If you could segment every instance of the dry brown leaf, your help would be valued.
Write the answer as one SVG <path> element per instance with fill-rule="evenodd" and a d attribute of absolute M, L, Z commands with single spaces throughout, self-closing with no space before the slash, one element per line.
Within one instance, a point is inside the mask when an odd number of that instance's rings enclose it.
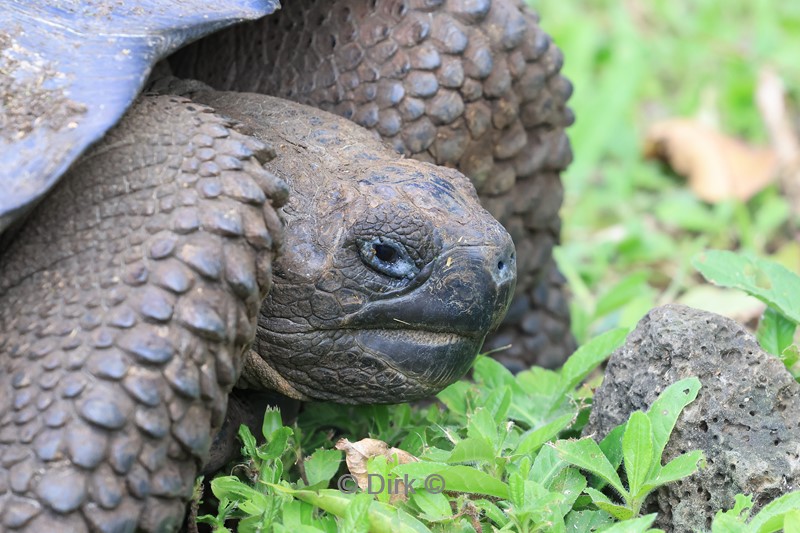
<path fill-rule="evenodd" d="M 367 490 L 368 482 L 367 461 L 371 458 L 377 456 L 385 456 L 388 462 L 397 462 L 397 464 L 403 464 L 420 461 L 415 456 L 403 450 L 389 446 L 383 441 L 376 439 L 366 438 L 353 443 L 343 437 L 336 443 L 335 448 L 344 451 L 347 466 L 350 473 L 355 479 L 362 490 Z M 398 480 L 397 487 L 393 486 L 390 501 L 393 502 L 398 500 L 405 501 L 406 497 L 405 484 Z"/>
<path fill-rule="evenodd" d="M 713 203 L 733 198 L 747 200 L 772 182 L 776 173 L 776 157 L 773 150 L 751 146 L 739 140 L 723 134 L 711 127 L 693 119 L 670 119 L 653 124 L 647 133 L 644 150 L 645 157 L 662 159 L 678 174 L 687 177 L 691 190 L 702 200 Z"/>

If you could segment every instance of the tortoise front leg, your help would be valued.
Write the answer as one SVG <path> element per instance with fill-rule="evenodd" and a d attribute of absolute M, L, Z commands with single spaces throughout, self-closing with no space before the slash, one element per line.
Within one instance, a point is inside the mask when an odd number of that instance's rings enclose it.
<path fill-rule="evenodd" d="M 178 528 L 197 473 L 208 452 L 212 430 L 222 424 L 228 393 L 238 378 L 242 354 L 253 338 L 259 306 L 271 284 L 270 266 L 281 224 L 272 205 L 285 201 L 287 190 L 282 182 L 262 169 L 257 159 L 268 152 L 263 144 L 232 129 L 230 124 L 205 107 L 177 97 L 151 96 L 140 99 L 119 126 L 79 161 L 48 198 L 38 206 L 0 260 L 0 457 L 0 529 L 35 531 L 163 531 Z"/>

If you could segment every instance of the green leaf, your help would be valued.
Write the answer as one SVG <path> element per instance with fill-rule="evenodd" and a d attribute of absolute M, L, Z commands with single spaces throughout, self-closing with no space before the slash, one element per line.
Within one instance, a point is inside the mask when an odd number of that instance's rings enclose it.
<path fill-rule="evenodd" d="M 373 500 L 369 494 L 365 493 L 360 493 L 355 495 L 345 509 L 343 518 L 338 523 L 339 529 L 341 533 L 369 533 L 369 528 L 370 524 L 368 512 Z"/>
<path fill-rule="evenodd" d="M 737 494 L 735 497 L 734 507 L 730 510 L 725 513 L 740 518 L 744 520 L 748 519 L 754 504 L 751 496 L 747 495 Z"/>
<path fill-rule="evenodd" d="M 212 515 L 202 515 L 197 518 L 197 523 L 206 523 L 214 526 L 214 533 L 230 533 L 224 526 L 225 522 L 228 518 L 235 508 L 237 502 L 229 500 L 229 498 L 222 496 L 219 500 L 216 516 Z"/>
<path fill-rule="evenodd" d="M 800 277 L 776 262 L 758 258 L 754 256 L 719 250 L 709 250 L 694 257 L 691 262 L 706 279 L 718 285 L 740 289 L 758 298 L 768 305 L 774 308 L 786 317 L 796 323 L 800 323 L 800 300 L 797 296 L 800 292 Z"/>
<path fill-rule="evenodd" d="M 771 307 L 767 307 L 759 322 L 756 335 L 759 343 L 764 350 L 779 357 L 787 348 L 792 345 L 797 324 L 793 322 Z"/>
<path fill-rule="evenodd" d="M 584 491 L 592 498 L 592 502 L 600 509 L 608 513 L 615 518 L 619 520 L 628 520 L 634 516 L 634 512 L 630 509 L 621 505 L 613 503 L 610 499 L 598 490 L 587 487 Z"/>
<path fill-rule="evenodd" d="M 467 405 L 468 391 L 472 388 L 470 384 L 462 380 L 454 383 L 438 393 L 436 397 L 446 405 L 449 411 L 456 415 L 465 417 L 467 412 Z"/>
<path fill-rule="evenodd" d="M 431 521 L 440 521 L 450 519 L 453 513 L 448 499 L 443 493 L 431 493 L 426 490 L 417 490 L 415 493 L 410 495 L 410 499 L 417 505 L 424 514 L 422 518 Z"/>
<path fill-rule="evenodd" d="M 572 508 L 575 502 L 587 486 L 586 478 L 575 468 L 564 468 L 545 488 L 550 491 L 562 495 L 563 499 L 561 503 L 561 516 L 565 516 Z"/>
<path fill-rule="evenodd" d="M 749 526 L 735 517 L 724 514 L 720 510 L 715 517 L 712 524 L 712 533 L 750 533 Z"/>
<path fill-rule="evenodd" d="M 560 440 L 550 445 L 555 448 L 562 459 L 582 469 L 590 472 L 600 477 L 627 500 L 628 496 L 615 469 L 610 463 L 597 444 L 592 438 L 588 437 L 577 440 Z"/>
<path fill-rule="evenodd" d="M 467 436 L 474 437 L 483 438 L 490 442 L 493 448 L 497 447 L 499 443 L 498 426 L 492 415 L 487 409 L 480 407 L 475 410 L 468 418 L 467 427 Z"/>
<path fill-rule="evenodd" d="M 636 272 L 627 276 L 606 291 L 597 301 L 594 312 L 596 317 L 602 317 L 622 307 L 626 304 L 640 295 L 643 291 L 647 289 L 647 284 L 648 272 Z"/>
<path fill-rule="evenodd" d="M 282 524 L 272 524 L 273 530 L 276 533 L 327 533 L 327 530 L 319 528 L 315 526 L 302 524 L 293 525 L 289 527 L 287 527 Z M 261 528 L 257 528 L 257 531 L 261 531 Z"/>
<path fill-rule="evenodd" d="M 561 470 L 567 467 L 569 464 L 560 458 L 555 448 L 551 446 L 543 446 L 540 450 L 535 459 L 528 474 L 528 479 L 536 481 L 544 486 L 548 486 Z"/>
<path fill-rule="evenodd" d="M 681 191 L 681 193 L 671 195 L 663 201 L 658 203 L 656 207 L 656 216 L 664 223 L 688 231 L 710 233 L 717 229 L 719 222 L 712 214 L 711 209 L 688 191 Z"/>
<path fill-rule="evenodd" d="M 560 371 L 561 380 L 560 387 L 560 397 L 568 392 L 575 389 L 591 372 L 610 356 L 612 352 L 622 345 L 628 332 L 626 328 L 619 328 L 604 333 L 594 338 L 577 349 L 567 360 Z"/>
<path fill-rule="evenodd" d="M 650 531 L 650 527 L 655 520 L 657 514 L 652 514 L 633 519 L 629 519 L 612 525 L 606 528 L 599 530 L 605 533 L 644 533 Z"/>
<path fill-rule="evenodd" d="M 787 512 L 784 516 L 783 531 L 785 533 L 800 533 L 800 510 L 795 510 Z"/>
<path fill-rule="evenodd" d="M 408 463 L 396 466 L 393 471 L 400 476 L 407 474 L 416 480 L 415 487 L 427 480 L 433 483 L 438 483 L 443 479 L 444 485 L 444 490 L 474 494 L 482 494 L 505 499 L 509 497 L 508 485 L 497 478 L 472 467 L 420 461 L 413 463 Z M 439 475 L 442 479 L 431 477 Z"/>
<path fill-rule="evenodd" d="M 531 454 L 536 452 L 547 442 L 553 439 L 563 430 L 569 426 L 574 419 L 577 413 L 571 412 L 557 418 L 549 423 L 534 430 L 531 430 L 523 434 L 515 452 L 517 454 Z"/>
<path fill-rule="evenodd" d="M 623 457 L 622 440 L 626 426 L 626 424 L 621 424 L 608 433 L 599 444 L 600 448 L 606 456 L 611 464 L 616 470 L 622 463 Z M 651 432 L 652 430 L 652 423 L 651 425 Z"/>
<path fill-rule="evenodd" d="M 407 532 L 426 533 L 432 533 L 424 524 L 401 509 L 373 500 L 367 512 L 370 533 L 403 533 Z M 316 506 L 340 518 L 345 517 L 347 508 L 353 500 L 353 495 L 348 495 L 334 489 L 326 489 L 318 491 L 302 490 L 293 489 L 284 485 L 270 484 L 269 486 L 276 491 L 291 495 L 296 498 Z"/>
<path fill-rule="evenodd" d="M 679 480 L 696 472 L 700 467 L 705 465 L 705 460 L 703 452 L 699 450 L 695 450 L 683 454 L 673 459 L 666 465 L 662 467 L 655 478 L 651 478 L 646 482 L 642 488 L 643 492 L 648 492 L 659 486 Z"/>
<path fill-rule="evenodd" d="M 791 371 L 794 366 L 800 359 L 800 348 L 796 345 L 792 344 L 785 349 L 780 355 L 779 357 L 787 368 Z M 794 378 L 797 378 L 796 374 Z"/>
<path fill-rule="evenodd" d="M 252 501 L 257 506 L 261 508 L 266 508 L 267 504 L 267 496 L 253 488 L 245 484 L 235 476 L 221 476 L 211 480 L 211 486 L 212 492 L 219 500 L 226 499 L 233 501 Z"/>
<path fill-rule="evenodd" d="M 272 432 L 268 438 L 266 445 L 261 446 L 256 455 L 261 459 L 265 461 L 275 460 L 281 457 L 287 449 L 289 445 L 289 439 L 293 432 L 291 428 L 282 426 Z"/>
<path fill-rule="evenodd" d="M 302 463 L 309 486 L 313 486 L 324 483 L 326 486 L 337 472 L 339 468 L 342 458 L 342 452 L 338 450 L 330 450 L 318 449 Z"/>
<path fill-rule="evenodd" d="M 262 434 L 268 441 L 274 432 L 283 426 L 280 411 L 278 408 L 269 407 L 265 411 L 262 427 Z"/>
<path fill-rule="evenodd" d="M 701 386 L 698 378 L 692 377 L 683 379 L 667 387 L 653 403 L 647 413 L 652 426 L 654 450 L 653 455 L 659 459 L 654 462 L 654 466 L 659 466 L 661 456 L 676 422 L 683 408 L 695 399 Z"/>
<path fill-rule="evenodd" d="M 473 504 L 479 509 L 492 521 L 499 527 L 501 528 L 510 522 L 507 514 L 502 511 L 499 507 L 489 500 L 481 499 L 473 500 Z"/>
<path fill-rule="evenodd" d="M 490 357 L 480 356 L 476 360 L 473 366 L 473 376 L 476 382 L 483 384 L 489 389 L 497 389 L 506 386 L 513 386 L 514 382 L 514 376 L 506 367 L 496 360 Z"/>
<path fill-rule="evenodd" d="M 622 442 L 625 470 L 628 480 L 630 494 L 636 496 L 647 479 L 654 462 L 652 433 L 650 420 L 646 414 L 640 411 L 632 413 L 627 423 Z"/>
<path fill-rule="evenodd" d="M 389 431 L 391 423 L 390 417 L 387 405 L 377 404 L 369 404 L 356 407 L 359 413 L 363 413 L 364 417 L 371 422 L 371 433 L 377 438 L 385 438 L 384 435 Z"/>
<path fill-rule="evenodd" d="M 512 388 L 513 393 L 512 404 L 509 416 L 529 423 L 530 428 L 540 424 L 542 419 L 546 417 L 552 409 L 557 407 L 563 402 L 562 385 L 562 379 L 559 372 L 535 366 L 516 374 L 515 379 L 515 384 Z M 526 411 L 530 409 L 536 409 L 535 413 Z"/>
<path fill-rule="evenodd" d="M 735 495 L 735 504 L 733 508 L 727 511 L 718 511 L 715 516 L 712 525 L 712 533 L 723 533 L 745 531 L 744 527 L 745 521 L 750 515 L 750 511 L 753 505 L 752 497 L 739 494 Z"/>
<path fill-rule="evenodd" d="M 256 440 L 248 426 L 241 423 L 238 432 L 239 439 L 242 441 L 243 447 L 241 451 L 244 456 L 252 458 L 257 458 L 257 445 Z"/>
<path fill-rule="evenodd" d="M 315 509 L 313 505 L 295 499 L 285 503 L 282 507 L 282 524 L 272 524 L 275 532 L 284 531 L 287 533 L 302 532 L 307 533 L 324 533 L 330 530 L 328 526 L 332 525 L 336 527 L 332 517 L 319 518 L 315 517 Z M 362 533 L 367 533 L 365 529 Z"/>
<path fill-rule="evenodd" d="M 566 527 L 567 531 L 578 533 L 587 532 L 592 532 L 597 531 L 604 527 L 611 525 L 614 521 L 607 512 L 599 510 L 583 510 L 581 511 L 573 511 L 568 514 L 566 518 Z"/>
<path fill-rule="evenodd" d="M 496 424 L 503 424 L 506 420 L 509 409 L 512 399 L 512 394 L 511 387 L 507 385 L 502 386 L 491 390 L 490 394 L 484 399 L 484 407 L 492 416 Z"/>
<path fill-rule="evenodd" d="M 467 438 L 458 442 L 455 446 L 447 461 L 452 463 L 473 462 L 493 462 L 496 456 L 495 447 L 488 439 L 482 436 L 476 436 Z"/>
<path fill-rule="evenodd" d="M 752 518 L 749 524 L 750 530 L 757 533 L 768 533 L 780 530 L 783 525 L 783 515 L 790 511 L 796 510 L 800 509 L 800 491 L 795 491 L 784 495 L 774 500 L 762 508 L 760 512 Z"/>
<path fill-rule="evenodd" d="M 390 475 L 391 467 L 386 457 L 382 455 L 376 455 L 368 458 L 367 463 L 367 470 L 368 474 L 367 481 L 367 491 L 377 496 L 378 501 L 388 503 L 391 497 L 391 492 L 393 488 L 397 486 Z"/>
<path fill-rule="evenodd" d="M 509 500 L 514 507 L 521 508 L 525 506 L 525 489 L 524 480 L 518 473 L 514 472 L 508 476 Z"/>

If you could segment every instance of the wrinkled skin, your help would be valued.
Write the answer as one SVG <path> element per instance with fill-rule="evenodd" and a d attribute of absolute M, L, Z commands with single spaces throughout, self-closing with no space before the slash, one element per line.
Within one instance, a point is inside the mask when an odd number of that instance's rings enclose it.
<path fill-rule="evenodd" d="M 233 386 L 275 390 L 295 398 L 331 399 L 342 402 L 397 402 L 432 394 L 460 377 L 467 370 L 488 331 L 502 319 L 515 287 L 514 247 L 508 233 L 480 206 L 469 182 L 455 171 L 404 159 L 345 119 L 260 95 L 195 94 L 196 98 L 241 119 L 240 132 L 203 105 L 170 96 L 144 96 L 106 140 L 85 156 L 36 210 L 5 252 L 0 271 L 1 382 L 2 404 L 12 406 L 0 421 L 3 523 L 6 528 L 39 531 L 56 528 L 159 531 L 177 528 L 199 467 L 208 460 L 211 437 L 223 422 L 227 397 Z M 264 141 L 274 144 L 279 155 L 263 169 L 260 163 L 275 156 Z"/>
<path fill-rule="evenodd" d="M 463 98 L 463 114 L 449 122 L 441 116 L 451 106 L 430 94 L 412 94 L 395 136 L 411 140 L 408 155 L 458 167 L 472 176 L 488 209 L 502 220 L 520 247 L 514 257 L 508 236 L 482 210 L 463 176 L 406 160 L 378 147 L 370 148 L 369 135 L 323 117 L 298 133 L 296 122 L 237 126 L 214 111 L 214 95 L 193 95 L 213 107 L 170 96 L 143 96 L 105 139 L 82 157 L 3 248 L 0 269 L 0 402 L 9 408 L 0 417 L 0 520 L 4 529 L 34 531 L 167 531 L 179 527 L 198 469 L 208 461 L 211 437 L 223 423 L 228 395 L 233 387 L 271 388 L 296 398 L 325 398 L 343 402 L 401 401 L 431 393 L 456 379 L 467 367 L 488 331 L 500 321 L 513 291 L 514 261 L 522 274 L 511 332 L 535 332 L 514 345 L 538 354 L 564 354 L 549 347 L 568 344 L 565 313 L 547 258 L 558 233 L 559 171 L 570 158 L 562 128 L 571 120 L 563 105 L 570 88 L 558 75 L 560 56 L 528 12 L 502 0 L 434 3 L 406 11 L 404 54 L 442 46 L 448 66 L 412 61 L 412 71 L 431 70 L 445 77 L 460 65 L 465 75 L 459 87 L 447 89 Z M 366 78 L 353 86 L 353 75 L 370 76 L 370 66 L 360 63 L 334 78 L 333 105 L 348 101 L 356 108 L 377 98 Z M 455 21 L 471 43 L 459 52 L 434 32 L 415 31 L 429 12 L 434 25 Z M 355 37 L 366 49 L 382 43 L 375 22 L 394 1 L 384 0 L 375 4 L 375 16 Z M 248 123 L 247 114 L 276 104 L 238 105 L 252 96 L 229 96 L 235 104 L 221 112 Z M 313 132 L 339 130 L 347 141 L 314 138 Z M 406 93 L 422 78 L 400 68 Z M 243 32 L 241 38 L 264 50 L 275 47 Z M 303 50 L 282 33 L 283 50 Z M 295 73 L 324 72 L 310 62 Z M 273 150 L 257 138 L 272 135 Z M 322 148 L 340 152 L 326 161 Z M 511 26 L 497 22 L 516 12 Z M 414 129 L 431 122 L 437 131 Z M 465 161 L 480 162 L 478 174 Z M 392 29 L 392 41 L 404 34 Z"/>
<path fill-rule="evenodd" d="M 572 91 L 571 83 L 559 74 L 564 58 L 522 0 L 374 0 L 290 0 L 272 16 L 219 32 L 176 54 L 170 62 L 179 76 L 203 80 L 218 89 L 267 93 L 343 115 L 379 135 L 401 153 L 420 160 L 457 168 L 472 180 L 486 209 L 510 232 L 518 251 L 518 282 L 515 300 L 504 325 L 487 343 L 487 348 L 507 347 L 494 355 L 514 371 L 536 364 L 552 367 L 560 365 L 575 347 L 569 328 L 569 310 L 564 294 L 564 281 L 552 262 L 552 247 L 558 242 L 560 227 L 558 212 L 564 195 L 558 173 L 570 163 L 572 155 L 565 131 L 574 118 L 566 103 Z"/>
<path fill-rule="evenodd" d="M 256 339 L 245 363 L 244 383 L 253 388 L 267 387 L 301 400 L 330 400 L 349 403 L 393 403 L 415 399 L 435 393 L 465 374 L 488 332 L 499 324 L 514 292 L 516 264 L 514 246 L 507 232 L 480 205 L 471 184 L 457 171 L 401 158 L 361 129 L 306 108 L 259 95 L 200 93 L 192 97 L 242 122 L 257 138 L 278 147 L 278 156 L 266 167 L 290 185 L 289 203 L 281 210 L 287 225 L 283 248 L 273 267 L 273 288 L 262 306 Z"/>
<path fill-rule="evenodd" d="M 227 396 L 241 374 L 242 354 L 252 341 L 261 302 L 271 286 L 271 265 L 282 229 L 276 210 L 286 198 L 287 185 L 261 167 L 270 154 L 265 145 L 232 129 L 231 124 L 204 107 L 173 96 L 143 97 L 99 144 L 78 161 L 28 219 L 2 256 L 0 271 L 0 402 L 5 408 L 0 420 L 0 515 L 4 530 L 43 531 L 168 531 L 179 527 L 199 466 L 207 460 L 212 432 L 224 420 Z"/>

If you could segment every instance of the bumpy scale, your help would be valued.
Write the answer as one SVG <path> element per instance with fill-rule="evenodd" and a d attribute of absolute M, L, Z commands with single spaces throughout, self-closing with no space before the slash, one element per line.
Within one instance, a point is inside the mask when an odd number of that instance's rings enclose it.
<path fill-rule="evenodd" d="M 517 369 L 536 362 L 548 366 L 559 365 L 575 346 L 569 332 L 568 308 L 563 292 L 564 281 L 554 265 L 551 252 L 560 232 L 559 210 L 563 193 L 558 173 L 571 161 L 571 151 L 564 130 L 574 118 L 565 104 L 573 88 L 559 73 L 564 57 L 538 25 L 538 17 L 519 0 L 293 0 L 274 15 L 212 35 L 173 57 L 172 65 L 181 76 L 201 79 L 220 89 L 261 92 L 301 102 L 345 116 L 381 135 L 402 153 L 418 159 L 458 168 L 474 182 L 484 205 L 510 232 L 518 251 L 518 282 L 516 299 L 500 332 L 487 345 L 487 349 L 512 343 L 512 347 L 497 356 Z"/>
<path fill-rule="evenodd" d="M 256 338 L 246 360 L 241 387 L 274 389 L 299 400 L 326 400 L 344 403 L 396 403 L 430 396 L 461 377 L 468 370 L 489 331 L 493 330 L 505 315 L 514 292 L 516 277 L 516 253 L 509 234 L 479 203 L 471 182 L 456 170 L 403 158 L 352 122 L 306 106 L 254 93 L 196 92 L 190 96 L 239 121 L 246 130 L 276 148 L 278 156 L 265 167 L 288 183 L 291 197 L 280 213 L 286 224 L 284 243 L 273 265 L 273 288 L 262 305 Z"/>
<path fill-rule="evenodd" d="M 324 399 L 348 403 L 392 403 L 431 395 L 459 378 L 468 369 L 488 332 L 502 320 L 515 288 L 515 251 L 509 234 L 480 205 L 471 183 L 455 170 L 403 159 L 354 123 L 322 111 L 258 94 L 199 92 L 190 101 L 174 96 L 144 96 L 98 146 L 85 155 L 34 212 L 5 251 L 0 269 L 1 395 L 9 409 L 0 419 L 0 502 L 3 524 L 8 529 L 89 531 L 166 531 L 178 527 L 198 469 L 209 459 L 210 440 L 222 423 L 232 387 L 274 390 L 298 399 Z M 235 128 L 197 100 L 241 121 Z"/>
<path fill-rule="evenodd" d="M 145 97 L 104 140 L 81 159 L 25 224 L 0 262 L 0 354 L 0 404 L 8 407 L 0 419 L 0 518 L 4 529 L 24 528 L 29 531 L 131 531 L 136 525 L 146 531 L 172 530 L 179 525 L 200 464 L 207 456 L 212 428 L 222 425 L 227 395 L 240 373 L 242 352 L 254 335 L 258 307 L 271 285 L 270 267 L 281 225 L 274 208 L 286 199 L 286 185 L 263 169 L 259 161 L 270 154 L 263 143 L 240 134 L 207 108 L 178 97 Z"/>

